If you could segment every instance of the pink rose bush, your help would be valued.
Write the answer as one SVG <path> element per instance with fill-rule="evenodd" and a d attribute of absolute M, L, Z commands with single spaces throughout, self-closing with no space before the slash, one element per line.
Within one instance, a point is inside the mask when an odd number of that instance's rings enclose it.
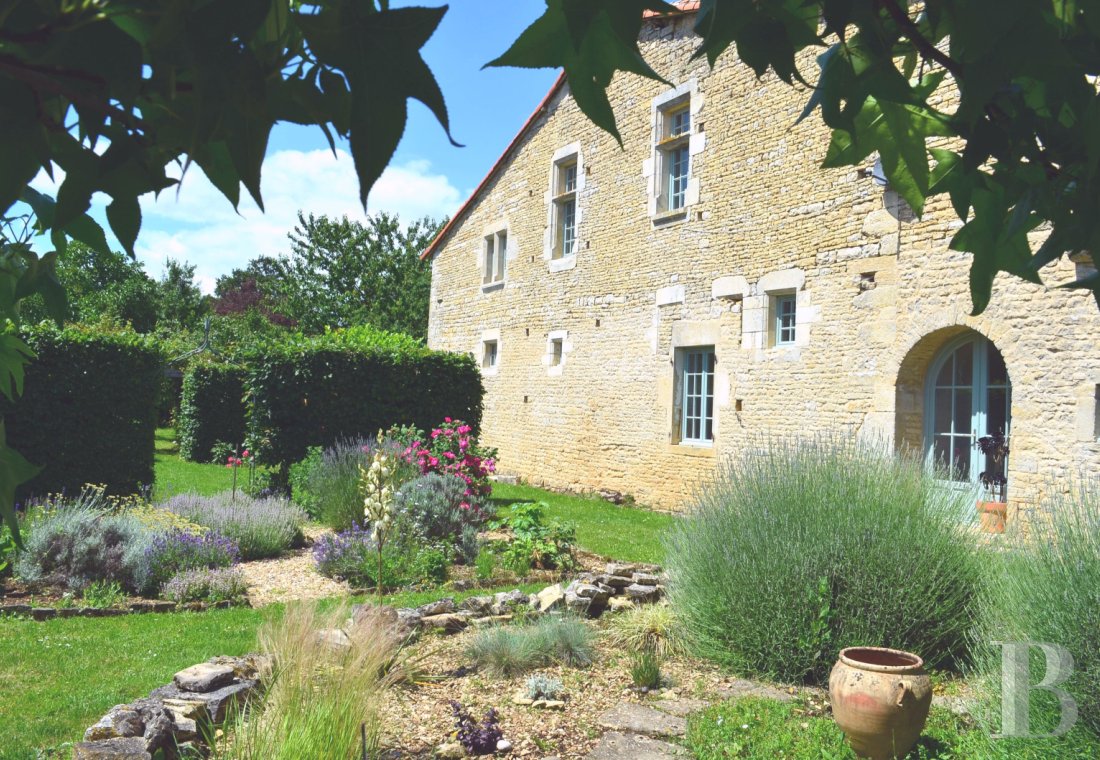
<path fill-rule="evenodd" d="M 406 460 L 419 465 L 421 474 L 434 473 L 449 474 L 461 479 L 466 485 L 465 495 L 471 498 L 459 505 L 464 509 L 471 509 L 475 503 L 486 498 L 491 494 L 490 475 L 495 472 L 496 449 L 482 447 L 473 433 L 472 427 L 463 421 L 446 417 L 441 425 L 430 432 L 424 441 L 414 439 L 404 452 Z"/>

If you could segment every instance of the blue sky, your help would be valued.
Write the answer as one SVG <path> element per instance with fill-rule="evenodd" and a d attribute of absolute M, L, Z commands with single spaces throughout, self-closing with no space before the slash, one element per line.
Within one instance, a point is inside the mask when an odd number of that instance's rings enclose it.
<path fill-rule="evenodd" d="M 368 200 L 369 212 L 388 211 L 407 219 L 453 214 L 482 178 L 553 84 L 558 72 L 549 70 L 481 69 L 484 64 L 504 51 L 545 8 L 543 0 L 453 0 L 438 30 L 422 51 L 446 98 L 454 138 L 466 147 L 453 148 L 428 108 L 410 100 L 408 127 L 396 154 Z M 321 131 L 291 125 L 277 127 L 272 134 L 263 171 L 262 192 L 267 212 L 262 214 L 250 201 L 242 201 L 239 215 L 195 167 L 189 171 L 179 191 L 167 190 L 155 202 L 151 195 L 143 199 L 143 224 L 136 248 L 138 256 L 151 276 L 160 277 L 167 259 L 185 260 L 197 266 L 196 276 L 204 290 L 211 291 L 217 277 L 259 255 L 276 255 L 289 251 L 285 235 L 294 227 L 298 210 L 361 219 L 365 216 L 358 202 L 358 186 L 347 146 L 339 146 L 335 159 Z M 105 222 L 102 204 L 96 202 L 92 214 Z M 35 183 L 49 192 L 49 182 L 42 178 Z M 422 0 L 414 4 L 438 5 L 430 0 Z"/>

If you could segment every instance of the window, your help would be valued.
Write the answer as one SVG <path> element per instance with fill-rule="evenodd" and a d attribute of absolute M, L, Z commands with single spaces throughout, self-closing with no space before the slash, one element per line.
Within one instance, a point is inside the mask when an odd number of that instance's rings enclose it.
<path fill-rule="evenodd" d="M 776 296 L 774 300 L 774 346 L 795 344 L 796 330 L 796 298 L 795 294 Z"/>
<path fill-rule="evenodd" d="M 556 338 L 551 341 L 551 366 L 559 366 L 562 364 L 563 354 L 563 338 Z"/>
<path fill-rule="evenodd" d="M 658 156 L 660 164 L 661 180 L 659 211 L 676 211 L 685 208 L 687 199 L 687 188 L 690 175 L 690 157 L 689 144 L 691 128 L 691 119 L 689 101 L 679 101 L 661 111 L 659 115 L 658 138 Z"/>
<path fill-rule="evenodd" d="M 578 164 L 576 155 L 555 164 L 553 195 L 554 237 L 552 258 L 559 259 L 573 255 L 576 249 L 577 215 L 577 192 Z"/>
<path fill-rule="evenodd" d="M 688 444 L 710 444 L 713 440 L 714 392 L 714 374 L 716 359 L 713 347 L 680 349 L 679 374 L 680 442 Z"/>
<path fill-rule="evenodd" d="M 498 342 L 495 340 L 489 340 L 484 342 L 484 346 L 482 362 L 482 368 L 489 369 L 497 367 L 498 359 Z"/>
<path fill-rule="evenodd" d="M 488 285 L 503 282 L 505 275 L 507 247 L 507 230 L 502 230 L 485 237 L 485 252 L 483 278 L 483 285 Z"/>

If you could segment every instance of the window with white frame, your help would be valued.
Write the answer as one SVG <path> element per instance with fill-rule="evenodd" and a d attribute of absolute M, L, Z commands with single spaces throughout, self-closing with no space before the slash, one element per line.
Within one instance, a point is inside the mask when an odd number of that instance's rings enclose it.
<path fill-rule="evenodd" d="M 499 355 L 499 350 L 498 341 L 494 340 L 485 340 L 483 346 L 482 368 L 487 369 L 492 369 L 497 367 Z"/>
<path fill-rule="evenodd" d="M 562 365 L 564 340 L 563 338 L 555 338 L 551 340 L 551 348 L 550 365 L 555 367 Z"/>
<path fill-rule="evenodd" d="M 578 163 L 575 155 L 554 163 L 553 192 L 553 243 L 552 258 L 559 259 L 573 255 L 576 251 L 577 237 L 577 197 Z"/>
<path fill-rule="evenodd" d="M 484 256 L 483 285 L 488 285 L 503 282 L 505 276 L 507 248 L 507 230 L 502 230 L 484 237 Z"/>
<path fill-rule="evenodd" d="M 774 346 L 793 345 L 796 341 L 796 326 L 797 298 L 795 294 L 784 294 L 774 296 L 772 300 L 773 310 L 773 342 Z"/>
<path fill-rule="evenodd" d="M 667 212 L 683 210 L 687 203 L 687 190 L 690 177 L 690 143 L 691 124 L 690 99 L 682 98 L 662 107 L 659 112 L 657 154 L 659 166 L 660 185 L 658 211 Z"/>
<path fill-rule="evenodd" d="M 677 349 L 677 386 L 679 418 L 677 434 L 679 442 L 683 444 L 710 445 L 714 438 L 714 385 L 716 358 L 714 348 L 710 346 Z"/>

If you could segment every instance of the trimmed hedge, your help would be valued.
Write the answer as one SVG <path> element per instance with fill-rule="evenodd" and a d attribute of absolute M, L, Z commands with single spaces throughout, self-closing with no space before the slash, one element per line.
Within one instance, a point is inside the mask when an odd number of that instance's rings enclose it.
<path fill-rule="evenodd" d="M 243 368 L 219 364 L 196 364 L 186 372 L 183 381 L 177 429 L 181 456 L 188 461 L 211 462 L 213 446 L 220 441 L 239 447 L 244 441 L 246 432 L 246 410 L 243 398 L 248 374 Z"/>
<path fill-rule="evenodd" d="M 331 333 L 311 339 L 299 339 L 249 356 L 249 395 L 250 429 L 253 440 L 260 442 L 265 462 L 279 465 L 284 473 L 290 464 L 305 457 L 310 446 L 328 446 L 342 438 L 373 435 L 377 430 L 408 423 L 427 430 L 447 416 L 463 419 L 477 430 L 482 416 L 483 388 L 480 371 L 473 359 L 467 355 L 432 351 L 409 337 L 363 327 Z"/>
<path fill-rule="evenodd" d="M 164 359 L 153 340 L 126 329 L 108 330 L 73 325 L 62 330 L 45 324 L 24 330 L 22 336 L 38 357 L 27 366 L 23 395 L 13 405 L 0 396 L 0 409 L 6 426 L 8 443 L 33 463 L 44 467 L 40 474 L 17 490 L 17 499 L 60 492 L 77 493 L 85 483 L 103 484 L 114 493 L 132 493 L 154 482 L 154 439 Z"/>

